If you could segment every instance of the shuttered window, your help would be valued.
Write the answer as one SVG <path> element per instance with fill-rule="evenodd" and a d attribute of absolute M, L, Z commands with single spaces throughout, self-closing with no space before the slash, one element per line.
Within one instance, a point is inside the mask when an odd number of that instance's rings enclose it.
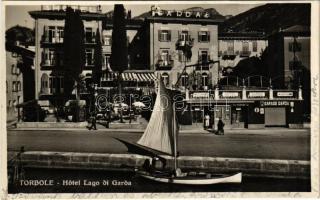
<path fill-rule="evenodd" d="M 158 35 L 159 41 L 162 42 L 167 42 L 171 41 L 171 31 L 169 30 L 159 30 Z"/>
<path fill-rule="evenodd" d="M 210 42 L 210 32 L 208 31 L 199 31 L 198 34 L 198 42 Z"/>

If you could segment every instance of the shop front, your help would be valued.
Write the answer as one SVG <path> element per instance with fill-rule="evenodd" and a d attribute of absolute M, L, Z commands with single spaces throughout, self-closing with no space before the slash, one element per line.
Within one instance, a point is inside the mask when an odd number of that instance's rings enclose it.
<path fill-rule="evenodd" d="M 297 91 L 273 91 L 272 89 L 268 90 L 252 90 L 248 91 L 244 90 L 228 91 L 220 91 L 216 90 L 212 93 L 207 92 L 207 93 L 202 92 L 201 95 L 197 93 L 193 92 L 186 101 L 187 104 L 190 109 L 190 125 L 204 126 L 207 125 L 208 119 L 210 120 L 210 128 L 217 130 L 217 124 L 220 118 L 224 123 L 226 129 L 246 128 L 251 129 L 261 129 L 267 127 L 287 127 L 292 128 L 297 127 L 301 127 L 303 123 L 303 116 L 304 112 L 302 95 L 301 90 Z"/>

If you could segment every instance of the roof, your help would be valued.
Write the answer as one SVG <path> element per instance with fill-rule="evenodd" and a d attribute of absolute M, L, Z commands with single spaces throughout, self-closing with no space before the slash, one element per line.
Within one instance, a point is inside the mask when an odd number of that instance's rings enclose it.
<path fill-rule="evenodd" d="M 251 40 L 249 39 L 260 40 L 266 40 L 266 36 L 264 32 L 261 32 L 251 31 L 249 32 L 220 32 L 218 35 L 219 40 L 223 39 L 227 40 L 236 39 L 246 39 Z"/>
<path fill-rule="evenodd" d="M 272 33 L 271 36 L 273 35 L 290 36 L 303 36 L 310 37 L 311 32 L 310 31 L 310 26 L 296 25 L 289 27 L 285 29 L 281 29 L 277 32 Z"/>
<path fill-rule="evenodd" d="M 22 56 L 32 59 L 35 57 L 35 51 L 22 46 L 18 46 L 12 43 L 8 42 L 6 44 L 6 51 L 14 52 Z"/>
<path fill-rule="evenodd" d="M 146 21 L 151 22 L 157 22 L 174 23 L 182 23 L 199 24 L 218 24 L 223 22 L 225 20 L 223 19 L 218 19 L 220 18 L 214 19 L 206 19 L 188 18 L 176 18 L 158 17 L 145 17 Z"/>
<path fill-rule="evenodd" d="M 66 12 L 62 10 L 59 11 L 55 10 L 43 10 L 41 11 L 30 11 L 29 14 L 30 14 L 32 18 L 36 19 L 40 18 L 47 19 L 65 19 Z M 87 20 L 101 20 L 105 18 L 106 16 L 103 14 L 97 13 L 81 12 L 80 15 L 82 19 Z"/>
<path fill-rule="evenodd" d="M 307 33 L 309 32 L 310 34 L 310 28 L 309 26 L 295 25 L 290 27 L 289 27 L 280 31 L 280 32 L 293 33 L 301 33 L 305 32 Z"/>

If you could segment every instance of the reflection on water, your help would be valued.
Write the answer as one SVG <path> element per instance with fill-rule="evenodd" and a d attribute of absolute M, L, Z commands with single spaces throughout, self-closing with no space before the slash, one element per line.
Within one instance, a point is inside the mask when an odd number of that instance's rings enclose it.
<path fill-rule="evenodd" d="M 144 179 L 135 175 L 134 171 L 106 171 L 84 170 L 48 169 L 36 169 L 26 168 L 25 179 L 14 184 L 9 184 L 9 193 L 81 193 L 100 192 L 104 193 L 115 192 L 185 192 L 295 192 L 303 192 L 301 191 L 310 192 L 310 179 L 306 180 L 296 179 L 255 178 L 244 176 L 241 184 L 221 184 L 202 186 L 177 185 L 165 183 L 160 183 Z"/>

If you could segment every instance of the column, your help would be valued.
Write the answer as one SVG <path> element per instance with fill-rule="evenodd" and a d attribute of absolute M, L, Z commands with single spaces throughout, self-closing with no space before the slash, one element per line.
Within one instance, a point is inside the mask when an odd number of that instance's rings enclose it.
<path fill-rule="evenodd" d="M 272 100 L 273 98 L 273 91 L 272 87 L 270 87 L 269 92 L 269 99 Z"/>
<path fill-rule="evenodd" d="M 243 86 L 242 93 L 242 100 L 246 100 L 247 99 L 246 92 L 246 88 L 247 87 Z"/>
<path fill-rule="evenodd" d="M 219 90 L 217 86 L 215 89 L 214 96 L 215 101 L 216 100 L 219 100 Z"/>
<path fill-rule="evenodd" d="M 302 88 L 303 87 L 299 86 L 298 94 L 298 98 L 299 100 L 303 100 L 302 92 Z"/>
<path fill-rule="evenodd" d="M 189 89 L 187 89 L 185 90 L 186 94 L 186 100 L 189 100 Z"/>

